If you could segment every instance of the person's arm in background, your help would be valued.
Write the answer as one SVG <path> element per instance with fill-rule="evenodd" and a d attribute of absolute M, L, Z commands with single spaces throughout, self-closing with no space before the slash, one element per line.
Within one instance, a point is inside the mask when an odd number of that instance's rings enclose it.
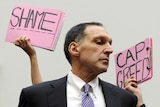
<path fill-rule="evenodd" d="M 31 69 L 31 76 L 32 84 L 36 84 L 42 82 L 42 78 L 39 70 L 38 62 L 36 52 L 34 48 L 30 43 L 30 39 L 26 36 L 20 36 L 19 39 L 18 37 L 14 43 L 15 45 L 21 47 L 28 55 L 30 59 Z"/>
<path fill-rule="evenodd" d="M 135 107 L 146 107 L 144 104 L 142 94 L 142 92 L 139 86 L 138 85 L 136 80 L 132 77 L 130 77 L 130 78 L 126 80 L 125 85 L 125 89 L 129 91 L 135 95 L 136 95 L 138 99 L 137 106 Z"/>

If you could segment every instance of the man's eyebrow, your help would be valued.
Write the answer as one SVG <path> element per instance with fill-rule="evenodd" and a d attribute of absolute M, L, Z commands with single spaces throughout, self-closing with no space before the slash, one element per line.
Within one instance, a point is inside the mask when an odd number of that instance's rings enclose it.
<path fill-rule="evenodd" d="M 112 38 L 101 35 L 94 38 L 95 39 L 104 39 L 109 41 L 112 42 Z"/>

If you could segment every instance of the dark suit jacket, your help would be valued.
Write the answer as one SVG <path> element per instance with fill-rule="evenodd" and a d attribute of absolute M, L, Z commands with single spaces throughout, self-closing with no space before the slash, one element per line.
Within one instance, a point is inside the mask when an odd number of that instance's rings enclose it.
<path fill-rule="evenodd" d="M 18 107 L 67 107 L 67 95 L 66 90 L 67 80 L 67 76 L 64 77 L 57 80 L 50 81 L 41 83 L 36 85 L 31 86 L 23 89 L 20 96 L 20 99 Z M 107 107 L 136 107 L 137 101 L 137 97 L 130 93 L 109 83 L 100 80 L 100 84 L 101 84 L 104 95 L 106 106 Z"/>

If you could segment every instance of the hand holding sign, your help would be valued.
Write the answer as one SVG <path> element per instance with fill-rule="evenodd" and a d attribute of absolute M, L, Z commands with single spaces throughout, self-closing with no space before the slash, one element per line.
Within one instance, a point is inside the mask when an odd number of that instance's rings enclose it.
<path fill-rule="evenodd" d="M 134 78 L 133 76 L 131 77 L 125 81 L 125 86 L 124 86 L 126 90 L 127 90 L 137 96 L 138 100 L 137 105 L 135 106 L 140 107 L 144 104 L 142 94 L 141 88 L 138 86 L 137 82 Z"/>
<path fill-rule="evenodd" d="M 35 49 L 34 48 L 30 43 L 30 39 L 26 36 L 23 35 L 23 36 L 18 37 L 14 43 L 15 45 L 21 47 L 29 56 L 30 57 L 34 56 L 36 53 Z"/>
<path fill-rule="evenodd" d="M 145 39 L 145 40 L 140 42 L 134 46 L 130 48 L 119 53 L 115 54 L 115 64 L 116 68 L 117 84 L 119 87 L 124 88 L 124 83 L 130 76 L 134 76 L 138 83 L 138 84 L 143 82 L 152 78 L 153 71 L 152 66 L 152 38 L 148 37 L 150 38 Z"/>

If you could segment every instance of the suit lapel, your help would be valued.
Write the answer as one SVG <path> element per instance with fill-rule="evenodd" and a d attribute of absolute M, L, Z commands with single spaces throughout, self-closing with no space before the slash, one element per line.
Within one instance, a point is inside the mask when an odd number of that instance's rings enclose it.
<path fill-rule="evenodd" d="M 49 89 L 48 98 L 49 107 L 67 107 L 67 101 L 66 92 L 66 88 L 67 76 L 65 77 L 55 81 L 51 84 L 51 88 L 52 87 L 50 91 Z"/>
<path fill-rule="evenodd" d="M 49 107 L 67 107 L 67 97 L 66 90 L 67 80 L 67 76 L 65 77 L 60 79 L 52 82 L 50 85 L 51 85 L 51 87 L 48 91 L 47 95 L 48 97 L 48 101 Z M 115 90 L 114 89 L 112 85 L 101 80 L 100 79 L 100 84 L 102 87 L 102 91 L 103 91 L 106 104 L 106 107 L 121 107 L 120 97 L 119 93 Z"/>
<path fill-rule="evenodd" d="M 103 91 L 106 104 L 106 107 L 121 107 L 120 96 L 118 92 L 115 91 L 117 90 L 114 90 L 113 86 L 111 84 L 104 82 L 100 80 L 100 83 L 102 87 L 102 91 Z"/>

